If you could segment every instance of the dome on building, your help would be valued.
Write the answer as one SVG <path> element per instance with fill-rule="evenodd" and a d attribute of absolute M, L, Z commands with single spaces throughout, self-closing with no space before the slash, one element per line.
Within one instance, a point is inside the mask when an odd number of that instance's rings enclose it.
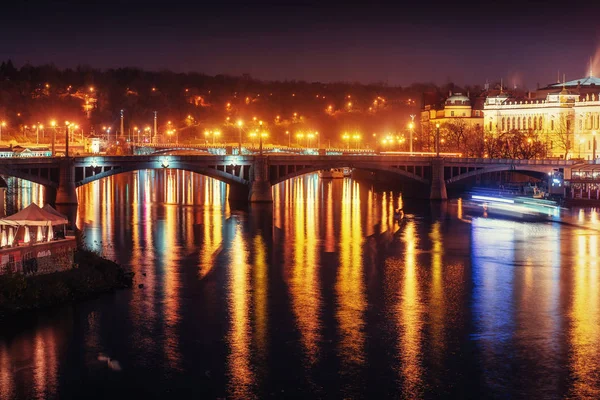
<path fill-rule="evenodd" d="M 467 96 L 463 95 L 460 93 L 456 93 L 447 98 L 445 102 L 445 105 L 470 105 L 470 100 Z"/>

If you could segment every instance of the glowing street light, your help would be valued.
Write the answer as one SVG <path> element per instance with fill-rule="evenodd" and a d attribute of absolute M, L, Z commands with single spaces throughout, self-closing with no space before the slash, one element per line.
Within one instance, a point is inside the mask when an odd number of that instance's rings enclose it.
<path fill-rule="evenodd" d="M 259 136 L 259 154 L 262 155 L 263 153 L 263 138 L 264 138 L 268 137 L 268 133 L 264 132 L 261 132 Z"/>
<path fill-rule="evenodd" d="M 436 156 L 439 157 L 440 153 L 440 132 L 439 127 L 440 129 L 440 124 L 438 123 L 436 123 Z"/>
<path fill-rule="evenodd" d="M 242 153 L 242 131 L 243 121 L 238 119 L 237 124 L 239 132 L 239 142 L 238 151 L 238 155 L 241 155 Z"/>
<path fill-rule="evenodd" d="M 349 149 L 350 135 L 348 133 L 344 133 L 342 136 L 342 138 L 346 143 L 347 145 L 347 149 Z"/>
<path fill-rule="evenodd" d="M 409 149 L 410 153 L 413 153 L 413 134 L 415 125 L 414 123 L 414 119 L 416 115 L 412 114 L 411 116 L 410 114 L 411 120 L 411 121 L 409 124 L 409 130 L 410 134 L 409 143 Z"/>
<path fill-rule="evenodd" d="M 357 134 L 355 134 L 351 137 L 355 140 L 355 148 L 358 149 L 358 144 L 361 138 L 361 135 Z"/>
<path fill-rule="evenodd" d="M 55 148 L 56 130 L 56 126 L 57 124 L 55 120 L 51 120 L 50 122 L 50 126 L 53 128 L 52 131 L 52 136 L 51 155 L 54 156 L 55 156 Z"/>
<path fill-rule="evenodd" d="M 296 136 L 298 145 L 299 144 L 302 148 L 302 146 L 301 142 L 304 137 L 305 137 L 304 133 L 297 133 Z"/>

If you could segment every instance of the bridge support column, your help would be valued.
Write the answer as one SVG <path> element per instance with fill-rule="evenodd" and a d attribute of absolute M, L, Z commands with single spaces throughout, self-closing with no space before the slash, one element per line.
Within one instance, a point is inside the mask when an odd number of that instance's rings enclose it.
<path fill-rule="evenodd" d="M 249 199 L 250 203 L 272 202 L 272 190 L 269 178 L 269 171 L 268 158 L 265 156 L 256 156 L 251 172 L 251 179 Z"/>
<path fill-rule="evenodd" d="M 59 186 L 56 192 L 56 197 L 55 204 L 58 211 L 66 215 L 69 219 L 69 224 L 71 228 L 75 228 L 75 224 L 78 202 L 75 181 L 75 172 L 72 158 L 67 158 L 60 162 Z"/>
<path fill-rule="evenodd" d="M 435 158 L 432 162 L 432 172 L 430 194 L 430 200 L 447 200 L 447 194 L 446 185 L 444 177 L 444 162 L 443 158 Z"/>

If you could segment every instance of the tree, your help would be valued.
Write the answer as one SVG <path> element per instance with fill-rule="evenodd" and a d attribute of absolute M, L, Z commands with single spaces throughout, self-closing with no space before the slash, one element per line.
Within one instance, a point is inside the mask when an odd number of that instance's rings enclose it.
<path fill-rule="evenodd" d="M 553 143 L 555 143 L 555 147 L 561 151 L 564 155 L 564 159 L 567 159 L 570 151 L 572 142 L 571 138 L 572 132 L 571 126 L 572 126 L 570 117 L 565 114 L 561 114 L 556 122 L 555 128 L 550 136 L 551 136 Z"/>

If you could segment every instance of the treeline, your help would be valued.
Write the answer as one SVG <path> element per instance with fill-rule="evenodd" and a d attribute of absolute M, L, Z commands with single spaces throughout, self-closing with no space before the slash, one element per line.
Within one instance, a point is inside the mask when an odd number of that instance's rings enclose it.
<path fill-rule="evenodd" d="M 441 92 L 446 89 L 430 84 L 416 84 L 409 87 L 389 86 L 385 84 L 333 83 L 294 81 L 262 81 L 249 76 L 207 75 L 199 73 L 177 73 L 170 71 L 147 71 L 136 68 L 122 68 L 102 70 L 86 66 L 62 69 L 50 64 L 37 66 L 27 64 L 17 68 L 10 60 L 0 63 L 0 118 L 7 122 L 5 134 L 26 134 L 33 124 L 48 124 L 51 119 L 76 121 L 87 131 L 99 132 L 103 126 L 112 126 L 113 132 L 119 127 L 120 109 L 125 111 L 125 135 L 133 128 L 152 125 L 153 111 L 158 111 L 159 132 L 165 131 L 168 120 L 180 132 L 182 141 L 199 138 L 205 129 L 221 129 L 226 133 L 235 130 L 226 123 L 240 119 L 248 122 L 255 116 L 263 120 L 276 140 L 285 140 L 285 132 L 308 130 L 321 132 L 324 140 L 337 141 L 343 131 L 360 132 L 365 139 L 374 133 L 387 132 L 397 133 L 405 130 L 411 114 L 418 115 L 425 92 Z"/>

